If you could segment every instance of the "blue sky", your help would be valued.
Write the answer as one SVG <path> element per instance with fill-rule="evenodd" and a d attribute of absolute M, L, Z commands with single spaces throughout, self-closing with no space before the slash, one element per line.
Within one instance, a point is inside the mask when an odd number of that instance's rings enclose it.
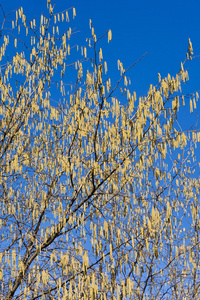
<path fill-rule="evenodd" d="M 74 43 L 85 44 L 85 37 L 90 37 L 89 20 L 92 19 L 92 24 L 98 37 L 104 34 L 108 29 L 112 29 L 112 40 L 108 45 L 106 36 L 100 45 L 103 50 L 103 56 L 108 65 L 109 75 L 113 83 L 119 79 L 120 74 L 117 68 L 117 60 L 122 61 L 125 68 L 127 68 L 141 57 L 144 53 L 149 52 L 134 68 L 129 71 L 128 75 L 131 79 L 132 83 L 131 89 L 135 90 L 138 96 L 146 94 L 150 84 L 158 84 L 158 72 L 164 78 L 169 72 L 173 77 L 179 71 L 181 63 L 185 59 L 189 37 L 193 43 L 194 55 L 200 55 L 200 0 L 170 0 L 166 1 L 144 0 L 106 0 L 76 0 L 72 1 L 56 0 L 56 4 L 55 13 L 74 6 L 76 9 L 76 19 L 72 20 L 72 13 L 70 13 L 70 18 L 71 22 L 68 26 L 75 27 L 79 32 L 73 38 Z M 36 17 L 39 22 L 40 13 L 46 13 L 46 0 L 0 0 L 1 3 L 6 13 L 21 6 L 24 8 L 24 12 L 30 20 Z M 200 57 L 186 64 L 189 74 L 190 80 L 183 88 L 183 93 L 187 93 L 195 91 L 200 91 Z M 197 110 L 190 114 L 189 101 L 186 105 L 180 112 L 180 124 L 183 125 L 183 129 L 189 128 L 192 124 L 196 123 L 196 115 L 199 110 L 200 113 L 200 99 L 197 105 Z"/>
<path fill-rule="evenodd" d="M 128 74 L 131 79 L 132 85 L 132 89 L 136 91 L 138 95 L 143 95 L 147 92 L 149 85 L 158 83 L 158 72 L 163 78 L 169 73 L 174 76 L 179 70 L 181 61 L 184 61 L 187 50 L 188 42 L 189 37 L 193 43 L 194 55 L 200 55 L 200 21 L 199 17 L 200 7 L 200 0 L 171 0 L 167 1 L 149 0 L 138 1 L 134 0 L 120 0 L 116 1 L 112 0 L 89 0 L 85 1 L 77 0 L 72 1 L 56 0 L 56 5 L 55 12 L 74 6 L 76 10 L 77 17 L 72 21 L 72 13 L 70 26 L 80 31 L 74 37 L 74 41 L 80 43 L 84 44 L 84 39 L 90 36 L 89 19 L 92 19 L 92 24 L 98 37 L 105 33 L 110 28 L 113 36 L 111 43 L 107 44 L 107 36 L 100 45 L 103 49 L 103 56 L 108 64 L 109 75 L 113 83 L 119 79 L 119 73 L 117 69 L 117 60 L 122 61 L 125 68 L 129 67 L 133 63 L 141 57 L 144 53 L 149 52 Z M 40 13 L 46 13 L 46 0 L 9 0 L 2 4 L 6 12 L 21 6 L 24 8 L 24 12 L 30 20 L 34 17 L 39 18 Z M 200 90 L 200 57 L 186 64 L 188 69 L 190 81 L 183 89 L 184 93 Z M 189 108 L 189 101 L 180 113 L 182 119 L 187 117 L 188 125 L 192 124 L 196 118 L 196 113 L 199 109 L 199 105 L 193 115 L 188 116 Z"/>

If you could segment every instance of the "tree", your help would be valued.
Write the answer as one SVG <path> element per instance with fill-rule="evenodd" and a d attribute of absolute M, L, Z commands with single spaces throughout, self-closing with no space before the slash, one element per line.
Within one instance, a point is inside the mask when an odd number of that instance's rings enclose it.
<path fill-rule="evenodd" d="M 178 114 L 181 102 L 189 101 L 191 113 L 196 107 L 198 92 L 187 95 L 181 94 L 181 87 L 188 79 L 188 74 L 184 67 L 194 56 L 190 39 L 186 59 L 181 64 L 180 70 L 175 77 L 162 78 L 160 74 L 158 84 L 150 87 L 146 96 L 137 98 L 136 93 L 129 90 L 130 80 L 127 76 L 128 70 L 139 61 L 142 57 L 126 70 L 118 60 L 118 68 L 121 74 L 115 86 L 111 86 L 100 43 L 108 34 L 108 43 L 112 37 L 111 29 L 97 39 L 90 19 L 91 36 L 87 41 L 87 45 L 81 48 L 82 56 L 77 53 L 77 59 L 70 59 L 70 53 L 77 47 L 70 44 L 70 37 L 76 32 L 69 27 L 65 33 L 59 22 L 69 20 L 68 10 L 57 13 L 49 0 L 47 0 L 48 15 L 41 15 L 39 26 L 35 20 L 28 21 L 21 7 L 15 11 L 16 20 L 8 21 L 13 12 L 7 15 L 1 7 L 4 17 L 1 30 L 0 125 L 0 200 L 1 204 L 0 221 L 0 299 L 174 299 L 198 299 L 200 294 L 199 201 L 200 182 L 198 164 L 195 159 L 195 148 L 200 140 L 200 132 L 196 127 L 185 132 L 179 127 Z M 127 99 L 125 106 L 121 104 L 118 97 Z M 16 50 L 12 56 L 9 47 L 13 50 L 13 43 Z M 74 18 L 76 10 L 71 8 Z M 122 94 L 115 96 L 119 89 Z"/>

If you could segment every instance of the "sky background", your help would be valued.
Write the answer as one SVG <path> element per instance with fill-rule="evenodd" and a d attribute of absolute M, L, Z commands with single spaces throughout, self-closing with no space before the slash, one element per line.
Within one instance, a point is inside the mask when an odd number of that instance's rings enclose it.
<path fill-rule="evenodd" d="M 73 38 L 74 43 L 85 44 L 85 38 L 91 36 L 89 26 L 89 19 L 91 19 L 97 37 L 103 35 L 108 29 L 112 29 L 112 40 L 108 45 L 106 36 L 99 45 L 103 50 L 103 58 L 107 61 L 109 74 L 111 78 L 111 83 L 115 83 L 119 78 L 120 74 L 117 68 L 117 59 L 121 61 L 126 69 L 148 51 L 148 54 L 135 66 L 129 71 L 128 75 L 131 79 L 132 85 L 130 91 L 136 90 L 137 96 L 146 95 L 150 84 L 156 85 L 158 82 L 158 72 L 163 77 L 167 76 L 169 72 L 174 77 L 179 71 L 181 61 L 184 61 L 187 51 L 189 37 L 193 45 L 194 55 L 200 55 L 200 0 L 180 0 L 156 1 L 142 0 L 138 1 L 134 0 L 120 0 L 116 1 L 112 0 L 84 0 L 86 1 L 76 0 L 72 1 L 56 0 L 56 6 L 54 12 L 58 12 L 73 6 L 76 8 L 76 18 L 72 20 L 72 10 L 69 14 L 70 20 L 69 26 L 79 31 Z M 21 6 L 24 8 L 24 12 L 30 20 L 35 17 L 39 20 L 40 13 L 46 14 L 46 0 L 14 0 L 4 1 L 0 1 L 6 13 Z M 187 93 L 200 90 L 200 57 L 184 65 L 188 69 L 190 81 L 183 88 L 183 93 Z M 191 116 L 189 113 L 189 98 L 185 107 L 180 110 L 181 125 L 186 129 L 196 122 L 198 110 L 200 113 L 200 103 L 197 104 L 197 108 Z"/>
<path fill-rule="evenodd" d="M 200 0 L 180 0 L 156 1 L 142 0 L 138 1 L 134 0 L 120 0 L 116 1 L 112 0 L 84 0 L 86 1 L 77 0 L 71 1 L 57 0 L 56 5 L 55 12 L 74 6 L 76 10 L 77 17 L 72 21 L 72 12 L 70 26 L 80 31 L 73 39 L 83 44 L 85 38 L 90 36 L 89 19 L 92 19 L 92 24 L 98 37 L 104 34 L 108 29 L 112 29 L 112 40 L 108 45 L 106 36 L 101 45 L 103 49 L 103 57 L 107 61 L 109 74 L 111 78 L 111 82 L 115 82 L 119 77 L 119 73 L 117 69 L 117 60 L 122 61 L 125 68 L 129 67 L 133 63 L 140 58 L 143 54 L 148 53 L 128 74 L 131 79 L 132 84 L 131 88 L 137 92 L 137 95 L 144 95 L 148 91 L 149 85 L 158 83 L 158 72 L 163 78 L 169 73 L 174 76 L 179 70 L 181 61 L 184 61 L 186 55 L 189 37 L 193 43 L 194 55 L 200 55 Z M 6 12 L 8 12 L 22 5 L 28 18 L 39 17 L 40 13 L 46 13 L 46 0 L 14 0 L 4 1 L 0 1 Z M 188 69 L 190 81 L 185 88 L 184 86 L 183 92 L 189 92 L 200 90 L 200 58 L 186 64 Z M 199 104 L 193 116 L 188 116 L 189 108 L 189 101 L 181 112 L 181 119 L 187 118 L 189 126 L 194 122 L 194 116 L 196 119 L 196 112 L 200 109 Z"/>
<path fill-rule="evenodd" d="M 173 77 L 179 72 L 181 64 L 184 60 L 186 56 L 189 37 L 193 45 L 194 55 L 200 55 L 200 0 L 170 0 L 166 1 L 158 0 L 86 0 L 76 0 L 72 1 L 56 0 L 56 6 L 54 12 L 58 12 L 73 6 L 76 8 L 76 18 L 72 20 L 72 12 L 69 13 L 70 21 L 69 26 L 79 31 L 73 38 L 71 43 L 85 44 L 85 38 L 90 37 L 89 20 L 90 18 L 98 38 L 111 28 L 112 33 L 112 40 L 108 45 L 106 36 L 100 45 L 103 50 L 103 58 L 107 61 L 109 74 L 112 83 L 115 83 L 120 77 L 120 73 L 117 69 L 117 59 L 121 61 L 126 69 L 147 52 L 149 53 L 135 66 L 128 73 L 132 83 L 131 90 L 135 90 L 138 97 L 147 93 L 150 84 L 156 85 L 158 82 L 158 72 L 163 77 L 167 76 L 169 72 Z M 0 0 L 0 1 L 6 13 L 21 6 L 29 20 L 35 18 L 39 21 L 41 13 L 47 14 L 46 4 L 46 0 Z M 200 91 L 200 57 L 184 65 L 188 69 L 190 81 L 182 87 L 185 94 L 196 91 Z M 178 117 L 180 117 L 180 124 L 183 129 L 187 129 L 191 126 L 196 123 L 198 111 L 200 119 L 200 100 L 194 113 L 190 115 L 189 98 L 184 108 L 181 108 Z M 200 150 L 198 146 L 196 155 L 200 158 Z M 197 127 L 200 129 L 200 120 Z M 3 15 L 0 11 L 0 19 Z"/>

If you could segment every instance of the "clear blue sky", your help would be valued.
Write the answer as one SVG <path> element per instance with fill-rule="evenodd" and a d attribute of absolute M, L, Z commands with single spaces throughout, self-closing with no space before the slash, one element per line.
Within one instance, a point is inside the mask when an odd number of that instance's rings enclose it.
<path fill-rule="evenodd" d="M 103 52 L 103 56 L 108 65 L 109 75 L 113 83 L 119 79 L 120 74 L 117 68 L 117 60 L 122 61 L 125 68 L 127 68 L 142 56 L 145 52 L 149 52 L 128 74 L 132 82 L 132 90 L 135 90 L 138 96 L 146 94 L 150 84 L 158 84 L 158 72 L 164 78 L 169 72 L 173 77 L 179 72 L 181 61 L 184 61 L 186 55 L 189 37 L 193 43 L 194 55 L 200 55 L 200 0 L 169 0 L 167 1 L 159 0 L 76 0 L 72 1 L 56 0 L 56 4 L 55 13 L 74 6 L 76 10 L 77 17 L 72 21 L 72 13 L 70 13 L 71 27 L 75 27 L 79 32 L 72 39 L 79 44 L 85 44 L 85 37 L 90 37 L 89 20 L 92 19 L 92 24 L 98 37 L 104 34 L 108 29 L 112 29 L 112 39 L 111 43 L 107 44 L 107 35 L 101 45 Z M 1 3 L 6 13 L 21 6 L 24 8 L 24 12 L 30 20 L 35 17 L 38 21 L 41 13 L 46 14 L 46 0 L 0 0 Z M 183 89 L 183 93 L 187 93 L 195 91 L 200 91 L 200 57 L 185 65 L 188 69 L 190 80 Z M 181 122 L 184 130 L 196 122 L 198 111 L 200 119 L 200 99 L 197 105 L 197 109 L 192 115 L 190 114 L 189 101 L 186 105 L 180 112 Z M 200 157 L 199 146 L 197 155 Z M 200 120 L 197 128 L 200 128 Z"/>
<path fill-rule="evenodd" d="M 158 72 L 163 77 L 169 73 L 174 76 L 180 69 L 180 62 L 184 61 L 187 50 L 188 42 L 189 37 L 192 42 L 195 55 L 200 55 L 200 0 L 170 0 L 166 1 L 158 0 L 122 0 L 84 0 L 76 0 L 72 1 L 56 0 L 56 4 L 55 13 L 74 5 L 77 15 L 74 21 L 72 18 L 72 12 L 70 26 L 80 31 L 74 37 L 74 41 L 84 43 L 84 38 L 90 36 L 89 23 L 90 19 L 98 37 L 111 28 L 113 37 L 111 43 L 107 44 L 107 36 L 101 46 L 103 49 L 103 56 L 108 64 L 109 75 L 113 84 L 119 77 L 119 72 L 117 69 L 117 60 L 120 59 L 126 68 L 133 63 L 145 53 L 148 52 L 144 59 L 135 66 L 128 74 L 132 82 L 132 89 L 136 91 L 138 96 L 146 93 L 150 84 L 158 84 Z M 0 0 L 0 2 L 7 12 L 22 5 L 25 13 L 29 19 L 39 16 L 41 12 L 46 13 L 46 0 L 12 0 L 6 1 Z M 190 80 L 186 87 L 183 90 L 184 93 L 200 90 L 200 57 L 186 65 L 188 68 Z M 200 102 L 196 111 L 188 119 L 189 124 L 191 125 L 198 109 L 200 113 Z M 184 109 L 182 118 L 185 118 L 189 110 L 189 102 Z"/>

